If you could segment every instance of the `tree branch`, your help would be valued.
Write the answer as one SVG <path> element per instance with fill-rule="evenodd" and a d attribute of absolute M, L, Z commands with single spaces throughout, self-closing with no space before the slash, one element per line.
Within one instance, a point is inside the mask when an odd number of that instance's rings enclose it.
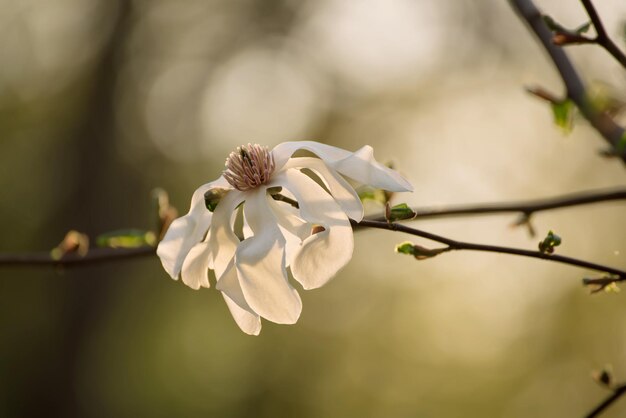
<path fill-rule="evenodd" d="M 619 276 L 618 281 L 626 280 L 626 271 L 599 264 L 565 256 L 515 248 L 458 241 L 396 223 L 390 223 L 379 221 L 364 220 L 360 222 L 351 221 L 353 226 L 367 227 L 402 232 L 427 239 L 444 244 L 448 247 L 444 251 L 461 250 L 466 250 L 507 254 L 539 259 L 560 263 L 612 274 Z"/>
<path fill-rule="evenodd" d="M 545 260 L 594 270 L 619 276 L 615 281 L 626 280 L 626 271 L 595 263 L 560 255 L 548 254 L 537 251 L 491 245 L 472 243 L 455 240 L 399 224 L 372 220 L 363 220 L 359 222 L 351 220 L 353 226 L 374 228 L 407 233 L 447 245 L 445 251 L 462 250 L 489 252 L 515 255 Z M 0 254 L 0 266 L 62 266 L 67 267 L 97 263 L 116 260 L 129 259 L 155 254 L 155 247 L 146 246 L 132 249 L 121 249 L 107 248 L 90 250 L 84 257 L 77 254 L 68 254 L 58 260 L 51 257 L 48 252 L 44 252 L 13 254 Z"/>
<path fill-rule="evenodd" d="M 76 253 L 69 253 L 58 259 L 53 258 L 49 251 L 22 253 L 0 253 L 0 266 L 5 267 L 28 266 L 49 266 L 68 267 L 82 265 L 101 263 L 109 261 L 129 259 L 151 255 L 155 254 L 156 248 L 149 246 L 134 248 L 100 248 L 90 249 L 86 255 L 82 256 Z"/>
<path fill-rule="evenodd" d="M 626 200 L 626 189 L 611 189 L 609 190 L 589 191 L 536 200 L 487 204 L 473 204 L 448 207 L 414 208 L 418 218 L 448 217 L 474 215 L 485 215 L 507 213 L 520 213 L 526 218 L 537 212 L 582 205 L 619 200 Z M 29 266 L 62 266 L 67 267 L 119 260 L 131 259 L 154 254 L 156 248 L 148 246 L 136 248 L 100 248 L 90 249 L 84 257 L 76 253 L 69 253 L 58 259 L 53 258 L 49 251 L 20 253 L 0 253 L 0 267 Z M 466 244 L 466 248 L 458 247 L 459 242 L 424 232 L 419 230 L 420 236 L 454 247 L 449 249 L 471 249 L 481 251 L 491 251 L 498 247 L 476 244 Z M 399 224 L 389 224 L 382 218 L 364 220 L 359 223 L 352 223 L 356 227 L 370 227 L 393 230 L 411 233 L 418 231 Z M 509 254 L 528 256 L 529 252 L 534 257 L 538 252 L 533 251 L 510 249 Z M 611 273 L 611 270 L 592 263 L 578 266 Z M 272 196 L 275 200 L 282 201 L 297 207 L 297 202 L 278 194 Z M 540 258 L 557 261 L 563 256 L 543 254 Z M 564 257 L 568 260 L 575 260 Z"/>
<path fill-rule="evenodd" d="M 614 389 L 612 394 L 603 401 L 590 412 L 586 416 L 586 418 L 592 418 L 596 417 L 612 404 L 620 398 L 620 397 L 626 393 L 626 384 L 622 384 Z"/>
<path fill-rule="evenodd" d="M 486 215 L 510 213 L 519 213 L 527 218 L 537 212 L 590 204 L 618 200 L 626 200 L 626 189 L 622 188 L 615 189 L 588 191 L 541 199 L 516 202 L 494 203 L 461 205 L 457 206 L 412 208 L 417 214 L 416 219 L 473 215 Z M 372 220 L 385 221 L 384 217 L 380 217 Z"/>
<path fill-rule="evenodd" d="M 515 248 L 458 241 L 400 224 L 373 220 L 363 220 L 359 222 L 351 220 L 353 226 L 373 228 L 401 232 L 428 239 L 446 245 L 445 251 L 464 250 L 499 253 L 535 258 L 589 269 L 619 276 L 615 281 L 626 280 L 626 271 L 595 263 L 560 255 L 540 253 L 542 252 Z M 131 249 L 121 248 L 98 248 L 90 250 L 84 257 L 74 253 L 66 255 L 58 260 L 51 257 L 49 252 L 42 252 L 11 254 L 0 254 L 0 266 L 4 267 L 17 266 L 48 266 L 69 267 L 99 263 L 117 260 L 131 259 L 155 254 L 155 247 L 145 246 Z"/>
<path fill-rule="evenodd" d="M 552 33 L 543 20 L 540 12 L 531 0 L 510 0 L 511 5 L 523 21 L 525 21 L 538 38 L 553 62 L 565 85 L 568 97 L 576 104 L 582 114 L 611 147 L 612 152 L 616 152 L 625 164 L 626 162 L 626 155 L 623 151 L 624 146 L 623 141 L 626 137 L 624 135 L 624 128 L 620 126 L 606 113 L 598 110 L 588 98 L 585 86 L 564 50 L 552 43 Z"/>
<path fill-rule="evenodd" d="M 591 0 L 581 0 L 582 3 L 586 11 L 589 16 L 597 34 L 596 38 L 592 40 L 596 44 L 600 45 L 605 49 L 626 69 L 626 56 L 608 35 L 600 18 Z"/>

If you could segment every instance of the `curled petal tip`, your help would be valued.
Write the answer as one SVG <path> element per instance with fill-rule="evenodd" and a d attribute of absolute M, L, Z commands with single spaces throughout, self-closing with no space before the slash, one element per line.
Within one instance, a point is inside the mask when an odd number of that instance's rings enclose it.
<path fill-rule="evenodd" d="M 412 184 L 407 180 L 403 177 L 401 177 L 402 182 L 401 185 L 401 186 L 405 189 L 400 191 L 410 192 L 414 192 L 414 188 Z"/>

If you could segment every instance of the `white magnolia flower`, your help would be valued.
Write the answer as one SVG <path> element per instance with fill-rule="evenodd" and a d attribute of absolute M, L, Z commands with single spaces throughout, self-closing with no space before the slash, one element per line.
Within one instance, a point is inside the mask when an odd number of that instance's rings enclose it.
<path fill-rule="evenodd" d="M 324 285 L 350 260 L 353 250 L 353 237 L 349 218 L 359 221 L 363 218 L 363 208 L 358 195 L 342 175 L 360 183 L 391 191 L 410 191 L 413 187 L 401 175 L 377 162 L 370 146 L 365 146 L 354 153 L 319 142 L 283 142 L 270 152 L 267 148 L 250 144 L 240 147 L 228 157 L 223 175 L 213 182 L 202 185 L 193 195 L 189 212 L 172 223 L 156 251 L 166 271 L 176 280 L 180 274 L 184 283 L 194 289 L 209 287 L 208 269 L 214 270 L 217 279 L 216 288 L 220 290 L 237 324 L 245 333 L 257 335 L 261 328 L 261 317 L 276 323 L 291 324 L 298 320 L 302 306 L 300 296 L 288 281 L 287 267 L 304 289 L 313 289 Z M 243 202 L 244 240 L 239 239 L 233 230 L 237 209 Z M 267 192 L 271 187 L 273 192 L 279 186 L 282 194 L 297 200 L 299 209 L 275 199 Z M 205 193 L 220 193 L 221 198 L 214 211 L 209 211 L 205 204 Z M 299 149 L 309 150 L 320 158 L 291 156 Z M 302 170 L 307 168 L 323 181 L 325 188 Z"/>

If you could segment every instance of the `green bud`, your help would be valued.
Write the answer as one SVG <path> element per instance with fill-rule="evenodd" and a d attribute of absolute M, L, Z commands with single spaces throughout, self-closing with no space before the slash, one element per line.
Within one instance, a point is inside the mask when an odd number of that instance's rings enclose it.
<path fill-rule="evenodd" d="M 386 218 L 388 222 L 394 222 L 399 220 L 403 220 L 412 219 L 417 215 L 406 203 L 402 203 L 392 207 L 387 203 L 385 214 Z"/>
<path fill-rule="evenodd" d="M 557 23 L 551 16 L 545 14 L 543 15 L 542 16 L 543 20 L 546 25 L 552 31 L 559 31 L 564 32 L 562 31 L 567 31 L 564 27 Z"/>
<path fill-rule="evenodd" d="M 397 245 L 395 248 L 396 252 L 400 253 L 414 256 L 418 260 L 422 260 L 434 257 L 440 254 L 449 250 L 449 248 L 441 248 L 431 249 L 417 245 L 407 241 Z"/>
<path fill-rule="evenodd" d="M 228 193 L 229 189 L 218 188 L 214 188 L 207 191 L 204 196 L 206 208 L 211 212 L 215 210 L 221 199 Z"/>
<path fill-rule="evenodd" d="M 558 102 L 552 102 L 551 107 L 553 115 L 554 123 L 563 130 L 564 133 L 569 134 L 573 129 L 573 117 L 575 109 L 575 105 L 570 99 L 566 99 Z"/>
<path fill-rule="evenodd" d="M 575 29 L 574 30 L 575 33 L 580 34 L 586 33 L 590 28 L 591 26 L 591 22 L 589 22 L 582 24 L 582 25 Z"/>
<path fill-rule="evenodd" d="M 550 254 L 554 253 L 554 248 L 560 245 L 562 241 L 559 235 L 554 234 L 552 230 L 550 230 L 544 239 L 538 244 L 538 248 L 540 252 Z"/>
<path fill-rule="evenodd" d="M 411 242 L 407 241 L 397 245 L 394 250 L 399 253 L 411 255 L 414 255 L 415 250 L 414 249 L 414 244 Z"/>

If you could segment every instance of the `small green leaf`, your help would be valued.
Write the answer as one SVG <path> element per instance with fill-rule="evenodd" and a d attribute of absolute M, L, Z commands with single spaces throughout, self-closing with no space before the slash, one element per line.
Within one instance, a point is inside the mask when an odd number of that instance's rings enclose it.
<path fill-rule="evenodd" d="M 96 242 L 97 246 L 101 247 L 122 248 L 135 248 L 145 246 L 154 246 L 156 243 L 156 237 L 154 233 L 155 232 L 136 229 L 129 229 L 125 230 L 119 230 L 108 232 L 97 237 Z"/>
<path fill-rule="evenodd" d="M 580 34 L 586 33 L 589 29 L 591 25 L 591 22 L 586 22 L 588 23 L 583 24 L 574 30 L 575 33 Z"/>
<path fill-rule="evenodd" d="M 403 220 L 412 219 L 417 215 L 406 203 L 402 203 L 391 207 L 387 206 L 386 211 L 386 217 L 389 222 L 394 222 L 399 220 Z"/>
<path fill-rule="evenodd" d="M 548 15 L 544 14 L 542 17 L 544 22 L 552 32 L 553 31 L 565 32 L 568 30 L 559 24 L 552 18 Z"/>
<path fill-rule="evenodd" d="M 414 245 L 412 242 L 407 241 L 397 245 L 395 248 L 396 252 L 404 254 L 413 255 L 415 254 Z"/>
<path fill-rule="evenodd" d="M 554 248 L 560 245 L 562 241 L 560 237 L 550 230 L 544 239 L 538 244 L 538 248 L 540 252 L 548 254 L 554 253 Z"/>
<path fill-rule="evenodd" d="M 551 103 L 551 107 L 555 124 L 561 128 L 565 133 L 570 133 L 573 128 L 573 116 L 575 108 L 574 104 L 571 100 L 567 99 L 566 100 Z"/>

